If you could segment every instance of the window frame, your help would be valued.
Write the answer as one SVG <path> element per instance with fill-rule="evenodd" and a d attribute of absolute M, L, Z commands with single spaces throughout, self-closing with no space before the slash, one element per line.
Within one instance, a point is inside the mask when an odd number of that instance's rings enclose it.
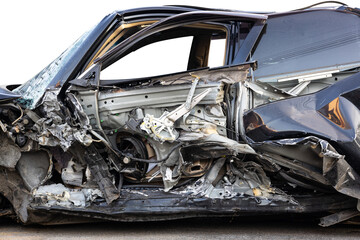
<path fill-rule="evenodd" d="M 206 60 L 205 65 L 199 65 L 201 66 L 189 69 L 190 64 L 198 57 L 195 52 L 196 52 L 197 48 L 193 46 L 198 37 L 202 36 L 202 34 L 195 35 L 195 34 L 184 35 L 184 36 L 181 35 L 158 40 L 159 41 L 152 41 L 146 44 L 142 45 L 141 44 L 142 41 L 146 41 L 147 39 L 152 37 L 156 34 L 162 33 L 161 31 L 154 34 L 150 35 L 138 42 L 138 45 L 140 42 L 140 47 L 134 49 L 126 52 L 115 61 L 105 68 L 102 68 L 101 71 L 106 69 L 130 54 L 137 51 L 142 48 L 152 44 L 162 42 L 160 41 L 175 39 L 183 37 L 192 36 L 193 38 L 189 55 L 187 61 L 188 67 L 182 71 L 174 72 L 170 72 L 162 74 L 131 78 L 116 78 L 108 79 L 110 78 L 103 79 L 100 71 L 100 80 L 105 81 L 131 79 L 138 79 L 156 77 L 160 76 L 165 75 L 195 70 L 208 67 L 207 59 L 209 55 L 210 47 L 210 43 L 207 47 L 206 52 Z M 229 40 L 229 32 L 230 26 L 225 24 L 215 23 L 196 23 L 190 25 L 180 26 L 181 28 L 186 29 L 193 31 L 196 29 L 200 29 L 205 31 L 209 36 L 209 43 L 212 40 L 213 36 L 212 34 L 216 33 L 223 32 L 225 41 L 223 56 L 223 62 L 221 66 L 215 66 L 220 67 L 227 65 L 226 59 L 227 59 Z M 107 44 L 117 38 L 112 34 L 105 42 L 99 50 L 97 54 L 102 55 L 106 54 L 103 49 L 108 49 L 112 47 Z M 138 24 L 127 25 L 129 27 L 137 27 L 143 24 L 142 22 Z M 121 31 L 116 30 L 113 32 L 117 32 L 117 35 L 121 35 Z M 117 29 L 127 29 L 121 26 Z M 171 29 L 176 31 L 177 28 Z"/>

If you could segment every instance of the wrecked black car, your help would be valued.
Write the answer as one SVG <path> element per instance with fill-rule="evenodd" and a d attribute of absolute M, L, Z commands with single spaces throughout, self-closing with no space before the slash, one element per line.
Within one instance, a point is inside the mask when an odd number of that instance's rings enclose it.
<path fill-rule="evenodd" d="M 321 217 L 321 226 L 327 226 L 353 218 L 360 214 L 360 137 L 360 9 L 344 6 L 328 8 L 308 8 L 282 13 L 262 14 L 181 6 L 170 6 L 134 9 L 112 13 L 79 39 L 59 57 L 32 79 L 20 86 L 12 85 L 0 90 L 0 115 L 1 139 L 0 170 L 1 216 L 13 216 L 23 223 L 53 224 L 102 220 L 125 221 L 152 221 L 195 217 L 288 214 L 310 214 Z M 154 54 L 145 54 L 153 45 L 159 50 Z M 212 54 L 219 49 L 220 55 Z"/>

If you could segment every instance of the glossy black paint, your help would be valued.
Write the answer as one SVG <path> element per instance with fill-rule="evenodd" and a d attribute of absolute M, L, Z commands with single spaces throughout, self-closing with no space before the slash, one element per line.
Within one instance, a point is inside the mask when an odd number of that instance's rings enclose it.
<path fill-rule="evenodd" d="M 360 79 L 360 73 L 357 73 L 322 90 L 316 93 L 279 101 L 260 106 L 249 111 L 244 114 L 244 126 L 246 135 L 252 142 L 260 142 L 268 140 L 291 138 L 295 138 L 307 136 L 316 136 L 330 142 L 336 149 L 340 153 L 346 155 L 346 159 L 353 168 L 359 173 L 360 171 L 360 162 L 358 158 L 360 154 L 360 109 L 359 101 Z"/>
<path fill-rule="evenodd" d="M 3 102 L 13 100 L 21 97 L 21 96 L 10 91 L 4 88 L 1 88 L 0 86 L 0 102 Z"/>
<path fill-rule="evenodd" d="M 150 35 L 162 31 L 178 27 L 189 24 L 200 22 L 218 22 L 241 21 L 243 20 L 248 21 L 254 21 L 258 27 L 256 33 L 254 37 L 240 48 L 238 55 L 246 55 L 234 63 L 240 63 L 245 62 L 247 57 L 261 30 L 264 25 L 267 18 L 265 15 L 257 15 L 245 13 L 228 12 L 216 11 L 197 11 L 195 12 L 191 12 L 179 14 L 175 16 L 170 17 L 157 22 L 148 27 L 141 30 L 135 34 L 125 40 L 115 47 L 110 51 L 106 53 L 100 58 L 95 61 L 95 63 L 101 63 L 103 69 L 105 68 L 121 57 L 130 47 L 134 45 L 141 40 Z"/>

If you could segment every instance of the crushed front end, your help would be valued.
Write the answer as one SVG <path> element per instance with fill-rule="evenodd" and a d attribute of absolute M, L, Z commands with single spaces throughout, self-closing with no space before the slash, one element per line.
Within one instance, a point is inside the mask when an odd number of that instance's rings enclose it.
<path fill-rule="evenodd" d="M 68 75 L 69 81 L 52 82 L 43 92 L 32 95 L 27 86 L 36 87 L 31 81 L 13 92 L 3 90 L 0 94 L 0 122 L 1 132 L 0 177 L 1 181 L 0 192 L 4 201 L 2 215 L 16 216 L 23 223 L 52 224 L 102 220 L 125 221 L 145 221 L 214 216 L 239 216 L 253 214 L 270 214 L 309 213 L 323 216 L 321 225 L 328 226 L 360 215 L 358 201 L 360 197 L 359 128 L 360 124 L 359 99 L 360 80 L 359 65 L 312 79 L 299 80 L 294 78 L 281 85 L 256 80 L 257 61 L 248 61 L 253 47 L 265 24 L 266 16 L 238 13 L 208 12 L 185 9 L 168 8 L 171 16 L 147 25 L 137 24 L 142 28 L 108 52 L 99 47 L 93 50 L 104 54 L 84 65 L 78 76 Z M 246 52 L 245 56 L 234 54 L 233 58 L 242 61 L 211 69 L 202 65 L 188 71 L 139 79 L 101 80 L 100 72 L 114 61 L 132 51 L 137 42 L 163 31 L 172 37 L 178 33 L 179 21 L 184 35 L 204 31 L 200 39 L 229 37 L 222 32 L 226 21 L 240 20 L 248 28 L 245 42 L 252 40 L 238 49 L 240 53 Z M 118 41 L 116 29 L 110 35 L 109 41 L 101 40 L 101 44 Z M 106 23 L 119 29 L 113 22 L 120 16 L 116 14 L 105 19 Z M 190 65 L 197 64 L 200 55 L 196 55 Z M 206 21 L 219 21 L 217 25 Z M 88 42 L 85 37 L 79 44 Z"/>

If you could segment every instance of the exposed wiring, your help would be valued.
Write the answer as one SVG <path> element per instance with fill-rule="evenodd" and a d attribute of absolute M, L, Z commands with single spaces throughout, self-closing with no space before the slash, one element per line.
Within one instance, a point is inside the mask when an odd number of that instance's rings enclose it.
<path fill-rule="evenodd" d="M 21 112 L 21 114 L 17 119 L 12 122 L 12 126 L 13 125 L 19 121 L 23 116 L 23 114 L 24 116 L 23 111 L 19 104 L 16 104 L 18 108 Z"/>

